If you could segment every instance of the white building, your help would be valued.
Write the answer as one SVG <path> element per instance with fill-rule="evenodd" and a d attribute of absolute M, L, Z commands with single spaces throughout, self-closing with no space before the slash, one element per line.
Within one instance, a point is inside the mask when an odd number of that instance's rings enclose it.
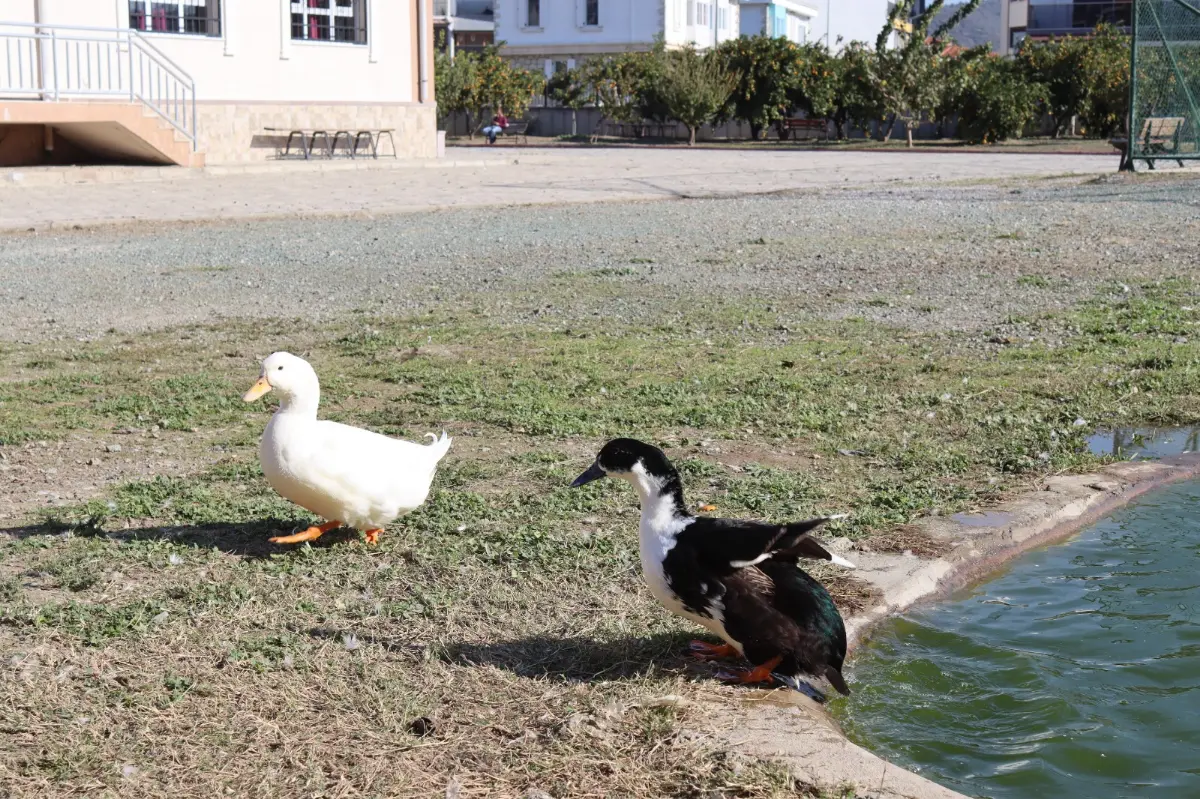
<path fill-rule="evenodd" d="M 691 44 L 704 49 L 740 35 L 739 9 L 735 0 L 495 0 L 495 41 L 504 43 L 503 54 L 524 68 L 543 70 L 547 75 L 587 58 L 625 52 L 650 50 L 660 36 L 668 47 L 679 47 Z"/>
<path fill-rule="evenodd" d="M 436 108 L 433 95 L 432 0 L 1 0 L 0 11 L 0 69 L 0 163 L 61 162 L 65 150 L 115 157 L 184 164 L 240 162 L 270 158 L 290 129 L 313 128 L 351 131 L 391 127 L 399 157 L 436 156 Z"/>
<path fill-rule="evenodd" d="M 765 35 L 773 37 L 782 37 L 798 44 L 804 44 L 819 38 L 813 33 L 819 11 L 815 7 L 793 0 L 743 0 L 740 4 L 740 29 L 743 36 Z"/>

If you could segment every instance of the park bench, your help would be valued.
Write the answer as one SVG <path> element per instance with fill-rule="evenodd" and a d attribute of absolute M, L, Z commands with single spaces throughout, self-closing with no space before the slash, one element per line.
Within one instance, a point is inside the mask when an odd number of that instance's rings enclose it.
<path fill-rule="evenodd" d="M 393 158 L 398 157 L 393 136 L 394 129 L 355 129 L 331 131 L 326 129 L 294 129 L 266 127 L 265 130 L 272 133 L 288 133 L 282 157 L 288 157 L 294 141 L 298 140 L 305 160 L 310 160 L 319 140 L 321 144 L 320 152 L 326 157 L 333 159 L 340 139 L 345 138 L 345 150 L 352 159 L 357 157 L 360 149 L 366 145 L 375 159 L 379 158 L 379 146 L 384 135 L 390 141 Z"/>
<path fill-rule="evenodd" d="M 527 145 L 528 141 L 527 131 L 530 124 L 528 120 L 510 120 L 508 127 L 504 129 L 501 135 L 506 138 L 512 138 L 515 144 L 521 139 L 524 139 Z"/>
<path fill-rule="evenodd" d="M 809 119 L 787 118 L 780 121 L 778 131 L 781 139 L 794 138 L 798 140 L 802 132 L 806 135 L 802 138 L 812 138 L 823 139 L 828 137 L 828 129 L 827 122 L 822 119 Z"/>
<path fill-rule="evenodd" d="M 497 138 L 512 138 L 515 144 L 523 138 L 528 145 L 527 129 L 530 123 L 529 120 L 518 119 L 516 120 L 509 120 L 507 127 L 503 129 Z M 493 124 L 491 120 L 485 120 L 479 124 L 476 129 L 476 133 L 482 133 L 483 130 Z"/>
<path fill-rule="evenodd" d="M 1137 138 L 1144 155 L 1178 153 L 1180 136 L 1187 118 L 1181 117 L 1149 117 L 1144 120 Z M 1129 158 L 1129 139 L 1123 137 L 1110 140 L 1112 145 L 1122 152 L 1124 161 Z M 1154 170 L 1154 160 L 1147 159 L 1150 168 Z M 1180 167 L 1184 166 L 1182 159 L 1175 159 Z"/>

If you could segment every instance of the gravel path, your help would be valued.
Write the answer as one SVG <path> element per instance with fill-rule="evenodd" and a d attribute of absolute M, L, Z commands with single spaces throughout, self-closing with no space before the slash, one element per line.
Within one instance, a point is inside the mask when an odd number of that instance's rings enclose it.
<path fill-rule="evenodd" d="M 149 228 L 145 226 L 5 236 L 0 255 L 0 339 L 30 340 L 160 328 L 227 317 L 325 317 L 355 310 L 402 312 L 490 288 L 525 291 L 552 278 L 559 285 L 578 279 L 625 281 L 623 313 L 654 318 L 657 297 L 731 295 L 785 300 L 804 313 L 820 317 L 864 316 L 918 328 L 980 329 L 1090 295 L 1100 283 L 1166 275 L 1194 275 L 1200 265 L 1200 176 L 1180 174 L 1172 178 L 1039 179 L 988 186 L 815 191 L 729 199 L 446 210 L 375 218 L 249 221 Z M 559 305 L 552 313 L 584 312 Z"/>

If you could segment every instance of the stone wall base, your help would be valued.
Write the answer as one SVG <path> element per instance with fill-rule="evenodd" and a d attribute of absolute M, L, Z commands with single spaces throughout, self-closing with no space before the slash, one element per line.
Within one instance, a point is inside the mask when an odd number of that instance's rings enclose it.
<path fill-rule="evenodd" d="M 392 128 L 397 157 L 404 159 L 423 159 L 437 157 L 436 110 L 434 104 L 310 104 L 260 103 L 198 103 L 197 108 L 197 125 L 200 147 L 206 154 L 206 163 L 210 165 L 257 162 L 281 158 L 289 129 L 309 129 L 346 130 Z M 381 157 L 392 155 L 385 136 L 380 148 Z M 292 157 L 299 153 L 297 136 L 291 149 Z M 269 131 L 265 128 L 283 129 L 283 133 Z M 338 146 L 339 153 L 344 148 L 344 137 Z"/>

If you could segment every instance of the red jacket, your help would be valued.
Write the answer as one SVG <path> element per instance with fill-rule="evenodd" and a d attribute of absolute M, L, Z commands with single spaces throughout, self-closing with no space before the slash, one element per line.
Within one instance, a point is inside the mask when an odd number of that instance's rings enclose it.
<path fill-rule="evenodd" d="M 508 120 L 506 116 L 501 113 L 496 115 L 493 119 L 493 123 L 502 128 L 508 127 Z"/>

